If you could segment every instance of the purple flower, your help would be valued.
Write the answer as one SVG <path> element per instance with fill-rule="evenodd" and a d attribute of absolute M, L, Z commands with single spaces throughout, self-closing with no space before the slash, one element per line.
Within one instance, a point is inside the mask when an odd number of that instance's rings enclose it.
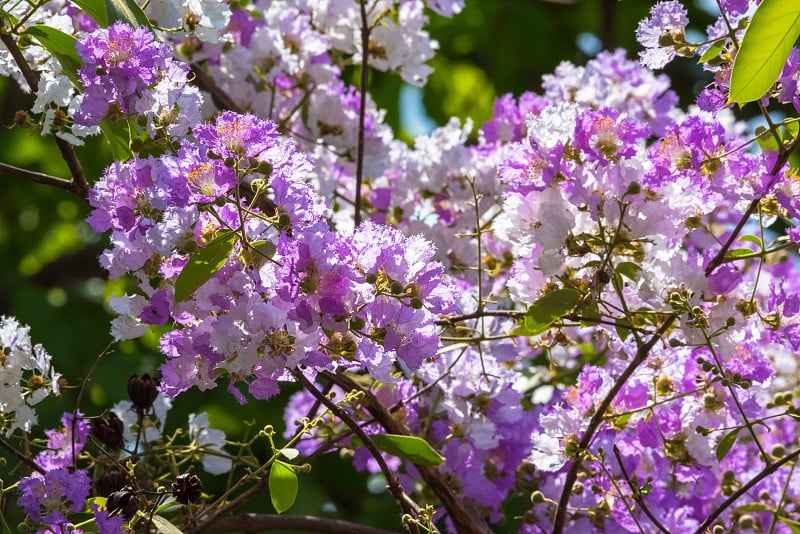
<path fill-rule="evenodd" d="M 657 3 L 651 10 L 651 17 L 640 22 L 636 32 L 637 40 L 647 49 L 639 53 L 642 65 L 653 69 L 662 68 L 675 57 L 676 53 L 673 45 L 663 46 L 662 43 L 665 35 L 673 42 L 681 42 L 684 38 L 684 30 L 688 23 L 687 13 L 681 2 L 674 0 Z"/>
<path fill-rule="evenodd" d="M 85 470 L 78 470 L 71 473 L 64 467 L 47 472 L 43 475 L 37 475 L 21 479 L 18 486 L 21 493 L 18 504 L 33 520 L 51 524 L 68 522 L 64 514 L 71 512 L 76 513 L 83 509 L 85 500 L 89 494 L 90 484 L 90 479 Z"/>
<path fill-rule="evenodd" d="M 742 273 L 732 265 L 725 264 L 715 269 L 708 279 L 709 287 L 714 294 L 721 295 L 729 293 L 737 288 L 743 278 Z"/>
<path fill-rule="evenodd" d="M 109 105 L 116 104 L 123 113 L 135 113 L 135 103 L 144 89 L 158 81 L 159 72 L 166 68 L 166 63 L 171 54 L 168 46 L 156 42 L 152 33 L 144 27 L 134 29 L 122 22 L 117 22 L 110 27 L 95 31 L 76 42 L 76 52 L 84 62 L 78 72 L 84 90 L 82 104 L 75 116 L 75 122 L 80 125 L 91 126 L 97 125 L 107 113 Z"/>
<path fill-rule="evenodd" d="M 99 534 L 119 534 L 120 532 L 124 532 L 123 527 L 125 520 L 124 516 L 122 514 L 110 515 L 107 509 L 99 507 L 95 502 L 91 504 Z"/>
<path fill-rule="evenodd" d="M 88 420 L 84 419 L 81 413 L 77 412 L 78 420 L 73 424 L 75 413 L 66 411 L 61 418 L 62 428 L 44 431 L 48 437 L 47 444 L 47 449 L 38 454 L 34 461 L 38 465 L 47 471 L 51 471 L 63 467 L 71 467 L 75 465 L 75 458 L 84 448 L 90 428 Z"/>
<path fill-rule="evenodd" d="M 278 136 L 277 127 L 273 122 L 261 120 L 250 114 L 241 115 L 232 111 L 226 111 L 216 118 L 215 125 L 203 124 L 195 128 L 194 133 L 197 139 L 217 155 L 226 158 L 258 158 L 264 152 L 280 143 Z"/>
<path fill-rule="evenodd" d="M 170 300 L 167 294 L 164 290 L 159 290 L 154 292 L 150 299 L 150 303 L 142 312 L 139 318 L 144 324 L 163 325 L 168 321 L 170 314 Z"/>

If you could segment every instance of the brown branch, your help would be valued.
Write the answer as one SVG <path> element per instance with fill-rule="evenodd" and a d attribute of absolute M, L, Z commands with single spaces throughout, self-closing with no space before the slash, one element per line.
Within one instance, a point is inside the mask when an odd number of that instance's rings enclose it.
<path fill-rule="evenodd" d="M 730 248 L 738 237 L 742 229 L 748 220 L 760 203 L 761 197 L 756 197 L 750 204 L 723 246 L 708 264 L 705 271 L 707 277 L 720 265 L 723 263 L 725 256 Z M 775 176 L 786 163 L 792 153 L 800 143 L 800 137 L 797 137 L 786 147 L 782 149 L 780 154 L 769 173 L 770 176 Z"/>
<path fill-rule="evenodd" d="M 636 370 L 646 359 L 653 347 L 661 337 L 670 327 L 678 316 L 672 313 L 647 342 L 639 346 L 634 358 L 617 379 L 610 390 L 593 415 L 583 435 L 579 445 L 579 451 L 587 451 L 596 430 L 602 424 L 605 414 L 619 391 Z M 561 534 L 565 526 L 566 513 L 573 487 L 577 479 L 577 475 L 583 459 L 577 456 L 572 462 L 566 476 L 563 489 L 560 497 L 553 525 L 553 534 Z"/>
<path fill-rule="evenodd" d="M 443 473 L 431 466 L 415 465 L 420 475 L 431 491 L 436 494 L 447 511 L 456 531 L 462 534 L 487 534 L 491 531 L 476 506 L 470 504 L 450 487 Z M 327 371 L 322 373 L 324 377 L 334 382 L 346 391 L 356 390 L 363 392 L 364 396 L 361 401 L 375 420 L 380 425 L 390 434 L 409 435 L 408 431 L 392 416 L 370 391 L 366 391 L 348 377 L 342 374 L 335 374 Z"/>
<path fill-rule="evenodd" d="M 17 178 L 66 190 L 71 192 L 73 188 L 72 181 L 33 171 L 28 170 L 4 163 L 0 162 L 0 173 Z"/>
<path fill-rule="evenodd" d="M 646 505 L 642 496 L 641 490 L 638 486 L 633 484 L 624 466 L 619 449 L 615 443 L 613 450 L 615 456 L 617 460 L 622 474 L 631 491 L 631 494 L 634 500 L 659 531 L 665 534 L 670 534 L 669 530 L 664 527 L 652 513 Z"/>
<path fill-rule="evenodd" d="M 293 370 L 292 374 L 298 382 L 347 426 L 362 442 L 377 462 L 387 482 L 387 486 L 390 492 L 402 509 L 404 513 L 416 518 L 418 515 L 416 507 L 411 505 L 411 501 L 407 499 L 395 475 L 387 465 L 381 453 L 374 444 L 371 439 L 357 422 L 352 419 L 348 413 L 323 394 L 298 370 Z M 415 524 L 410 524 L 412 531 L 417 531 Z"/>
<path fill-rule="evenodd" d="M 192 531 L 196 533 L 213 534 L 235 531 L 241 531 L 249 534 L 279 530 L 290 531 L 323 532 L 331 534 L 392 534 L 385 530 L 340 520 L 308 516 L 295 516 L 271 514 L 254 514 L 250 513 L 220 519 L 200 530 Z"/>
<path fill-rule="evenodd" d="M 478 310 L 474 312 L 466 314 L 446 316 L 434 322 L 438 326 L 452 326 L 459 322 L 463 322 L 468 320 L 491 316 L 498 317 L 503 317 L 516 319 L 525 315 L 526 311 L 510 310 Z"/>
<path fill-rule="evenodd" d="M 360 75 L 360 97 L 359 120 L 357 153 L 355 195 L 355 209 L 354 226 L 356 230 L 361 224 L 361 190 L 363 178 L 364 153 L 365 149 L 365 127 L 366 105 L 366 96 L 368 81 L 368 72 L 369 44 L 371 28 L 369 26 L 366 9 L 366 0 L 359 0 L 361 20 L 361 37 L 362 59 Z"/>
<path fill-rule="evenodd" d="M 755 485 L 768 476 L 772 474 L 784 465 L 800 457 L 800 448 L 782 458 L 778 461 L 767 466 L 753 478 L 741 487 L 712 512 L 710 516 L 696 529 L 695 534 L 702 534 L 722 513 L 725 510 L 746 493 Z"/>
<path fill-rule="evenodd" d="M 66 141 L 54 135 L 55 142 L 69 170 L 72 177 L 68 190 L 83 199 L 88 201 L 89 191 L 89 185 L 79 161 L 74 151 L 74 147 Z M 31 69 L 13 37 L 9 34 L 0 32 L 0 40 L 6 47 L 14 59 L 21 71 L 30 89 L 34 93 L 38 91 L 38 86 L 40 77 L 38 73 Z"/>

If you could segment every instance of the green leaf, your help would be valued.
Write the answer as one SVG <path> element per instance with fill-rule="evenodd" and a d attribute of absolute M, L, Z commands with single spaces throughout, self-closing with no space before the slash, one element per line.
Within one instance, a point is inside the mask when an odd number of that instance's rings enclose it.
<path fill-rule="evenodd" d="M 525 325 L 531 333 L 528 335 L 537 335 L 547 330 L 554 321 L 574 308 L 580 301 L 581 295 L 578 291 L 568 288 L 561 288 L 544 295 L 531 305 L 528 309 L 525 319 Z"/>
<path fill-rule="evenodd" d="M 157 530 L 163 534 L 182 534 L 182 531 L 162 516 L 154 515 L 152 518 L 152 523 L 156 526 Z"/>
<path fill-rule="evenodd" d="M 756 236 L 747 234 L 748 235 L 743 235 L 738 238 L 738 241 L 744 241 L 751 242 L 755 244 L 760 248 L 763 248 L 763 244 L 761 240 L 761 239 Z"/>
<path fill-rule="evenodd" d="M 100 124 L 100 128 L 107 140 L 111 149 L 112 155 L 116 161 L 124 162 L 132 158 L 133 153 L 130 147 L 130 136 L 129 123 L 124 120 L 111 121 L 107 118 L 102 118 Z"/>
<path fill-rule="evenodd" d="M 620 262 L 616 267 L 615 272 L 622 275 L 633 281 L 635 281 L 638 275 L 641 270 L 641 267 L 635 263 L 631 262 Z"/>
<path fill-rule="evenodd" d="M 417 465 L 434 466 L 440 465 L 444 462 L 444 458 L 423 439 L 419 437 L 391 434 L 376 434 L 369 436 L 376 447 L 381 450 L 402 459 L 410 461 Z"/>
<path fill-rule="evenodd" d="M 754 254 L 754 251 L 746 248 L 738 248 L 734 249 L 728 250 L 727 257 L 734 257 L 732 258 L 746 256 Z"/>
<path fill-rule="evenodd" d="M 81 65 L 81 61 L 75 50 L 76 39 L 72 36 L 51 27 L 43 25 L 33 25 L 24 32 L 34 38 L 59 61 L 67 76 L 77 87 L 81 87 L 77 73 Z"/>
<path fill-rule="evenodd" d="M 725 43 L 725 39 L 720 39 L 712 44 L 701 56 L 698 60 L 698 64 L 704 63 L 717 56 L 723 50 Z"/>
<path fill-rule="evenodd" d="M 143 26 L 148 28 L 153 31 L 152 25 L 144 12 L 138 4 L 133 0 L 105 0 L 105 4 L 107 16 L 107 21 L 110 25 L 117 21 L 124 22 L 135 28 Z"/>
<path fill-rule="evenodd" d="M 734 444 L 741 429 L 741 426 L 723 437 L 718 444 L 715 454 L 717 460 L 721 462 L 724 457 L 728 454 Z"/>
<path fill-rule="evenodd" d="M 295 502 L 298 491 L 298 482 L 296 474 L 291 466 L 280 461 L 275 460 L 270 469 L 269 478 L 268 482 L 271 500 L 274 507 L 279 514 L 284 512 L 291 508 Z"/>
<path fill-rule="evenodd" d="M 620 340 L 624 341 L 630 333 L 630 329 L 627 322 L 618 319 L 615 323 L 615 329 Z"/>
<path fill-rule="evenodd" d="M 175 303 L 185 300 L 214 275 L 226 262 L 238 238 L 237 234 L 233 232 L 225 232 L 193 254 L 175 282 Z"/>
<path fill-rule="evenodd" d="M 792 47 L 800 34 L 800 2 L 783 0 L 764 0 L 756 10 L 742 40 L 740 48 L 734 60 L 731 76 L 729 102 L 742 103 L 758 100 L 770 89 L 783 69 Z"/>
<path fill-rule="evenodd" d="M 767 511 L 773 511 L 773 508 L 761 502 L 752 502 L 742 506 L 736 507 L 736 512 L 741 514 L 742 513 L 747 513 Z"/>
<path fill-rule="evenodd" d="M 793 534 L 800 534 L 800 522 L 787 518 L 783 516 L 778 516 L 778 520 L 786 525 L 791 530 Z"/>
<path fill-rule="evenodd" d="M 104 28 L 108 26 L 108 22 L 105 3 L 104 0 L 72 0 L 72 2 L 82 9 L 92 17 L 99 26 Z"/>

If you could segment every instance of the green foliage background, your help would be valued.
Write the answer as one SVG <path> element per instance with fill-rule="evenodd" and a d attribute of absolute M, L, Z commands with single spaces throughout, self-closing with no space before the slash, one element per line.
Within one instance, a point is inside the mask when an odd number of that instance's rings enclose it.
<path fill-rule="evenodd" d="M 54 427 L 64 410 L 73 410 L 83 379 L 89 377 L 79 406 L 85 414 L 96 415 L 126 396 L 126 381 L 132 373 L 156 373 L 162 359 L 157 348 L 158 333 L 114 346 L 98 362 L 98 357 L 110 346 L 109 321 L 112 316 L 104 302 L 110 295 L 124 293 L 126 281 L 108 281 L 96 262 L 108 238 L 93 233 L 84 221 L 89 206 L 62 191 L 0 174 L 0 315 L 13 315 L 31 327 L 32 338 L 56 357 L 56 363 L 69 385 L 60 399 L 49 399 L 40 411 L 42 425 Z M 579 34 L 591 34 L 607 49 L 625 47 L 633 58 L 637 52 L 634 33 L 638 21 L 646 17 L 652 3 L 639 0 L 467 0 L 467 9 L 451 20 L 432 15 L 431 32 L 442 46 L 423 97 L 428 116 L 443 125 L 451 115 L 474 118 L 476 128 L 491 117 L 494 97 L 510 92 L 539 91 L 541 76 L 552 71 L 563 60 L 583 64 L 590 57 L 577 46 Z M 393 529 L 400 528 L 395 507 L 378 482 L 374 493 L 367 490 L 368 475 L 354 472 L 348 459 L 332 454 L 314 460 L 312 473 L 300 475 L 300 495 L 292 514 L 330 515 Z M 29 109 L 33 97 L 21 93 L 15 83 L 0 79 L 0 161 L 65 178 L 68 172 L 51 139 L 23 129 L 9 127 L 17 110 Z M 282 429 L 282 402 L 293 389 L 289 386 L 279 399 L 239 406 L 222 386 L 211 392 L 191 391 L 179 397 L 168 419 L 168 430 L 184 426 L 188 413 L 208 410 L 212 425 L 225 430 L 233 440 L 242 433 L 245 421 L 253 420 Z M 402 84 L 398 76 L 373 73 L 370 86 L 377 103 L 387 110 L 387 121 L 401 136 L 401 111 L 397 105 Z M 668 71 L 685 105 L 707 80 L 691 61 L 678 61 Z M 97 138 L 78 151 L 88 177 L 94 181 L 111 161 L 110 150 Z M 694 26 L 702 30 L 713 18 L 693 5 L 688 5 Z M 224 482 L 199 471 L 208 492 L 212 492 Z M 267 495 L 251 505 L 251 511 L 272 512 Z M 519 510 L 508 510 L 509 522 L 501 529 L 511 531 L 514 513 L 523 511 L 525 503 L 519 502 Z M 9 480 L 7 467 L 0 476 Z"/>

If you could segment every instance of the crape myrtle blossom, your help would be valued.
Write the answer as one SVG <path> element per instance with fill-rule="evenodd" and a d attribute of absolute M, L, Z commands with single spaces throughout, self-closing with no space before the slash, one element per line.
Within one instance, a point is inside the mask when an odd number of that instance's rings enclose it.
<path fill-rule="evenodd" d="M 676 56 L 676 48 L 685 42 L 685 29 L 689 22 L 686 10 L 678 0 L 670 0 L 657 3 L 651 10 L 649 18 L 640 22 L 636 32 L 637 41 L 645 47 L 644 51 L 640 52 L 640 57 L 643 65 L 652 69 L 662 68 Z"/>
<path fill-rule="evenodd" d="M 442 266 L 432 261 L 433 251 L 421 238 L 408 238 L 391 228 L 365 224 L 353 235 L 332 232 L 321 219 L 326 207 L 305 180 L 312 164 L 290 141 L 278 135 L 275 125 L 249 116 L 225 112 L 212 124 L 197 125 L 194 134 L 201 149 L 185 141 L 177 156 L 133 160 L 110 167 L 89 198 L 95 209 L 89 220 L 95 230 L 112 230 L 112 247 L 100 259 L 115 277 L 127 271 L 137 274 L 143 294 L 117 298 L 115 307 L 121 314 L 112 331 L 121 338 L 143 334 L 147 324 L 174 324 L 174 329 L 162 336 L 162 350 L 170 357 L 162 369 L 162 390 L 172 396 L 196 384 L 203 389 L 213 386 L 220 372 L 231 379 L 231 392 L 243 400 L 235 384 L 242 381 L 256 398 L 267 398 L 278 392 L 278 381 L 299 364 L 332 369 L 341 365 L 352 369 L 367 368 L 388 382 L 395 360 L 412 372 L 439 348 L 433 320 L 435 315 L 453 311 L 452 289 L 444 280 Z M 237 237 L 223 266 L 188 299 L 175 301 L 175 283 L 194 253 L 227 233 Z M 251 200 L 246 215 L 235 203 L 241 195 Z M 157 290 L 149 281 L 158 277 Z"/>
<path fill-rule="evenodd" d="M 123 22 L 117 22 L 107 28 L 98 29 L 76 42 L 76 51 L 83 63 L 78 72 L 83 89 L 82 99 L 79 110 L 75 115 L 75 123 L 85 126 L 97 126 L 108 113 L 130 115 L 138 112 L 146 117 L 149 134 L 154 138 L 156 128 L 165 127 L 170 136 L 181 136 L 186 134 L 190 125 L 197 123 L 200 118 L 201 97 L 197 89 L 188 87 L 188 65 L 173 61 L 170 46 L 156 41 L 154 34 L 146 27 L 132 28 Z"/>
<path fill-rule="evenodd" d="M 52 358 L 40 344 L 32 344 L 29 327 L 21 324 L 13 317 L 0 316 L 0 367 L 3 371 L 0 375 L 0 414 L 4 423 L 0 428 L 7 437 L 17 428 L 29 432 L 38 420 L 34 407 L 50 395 L 58 395 L 60 375 L 52 365 Z"/>

